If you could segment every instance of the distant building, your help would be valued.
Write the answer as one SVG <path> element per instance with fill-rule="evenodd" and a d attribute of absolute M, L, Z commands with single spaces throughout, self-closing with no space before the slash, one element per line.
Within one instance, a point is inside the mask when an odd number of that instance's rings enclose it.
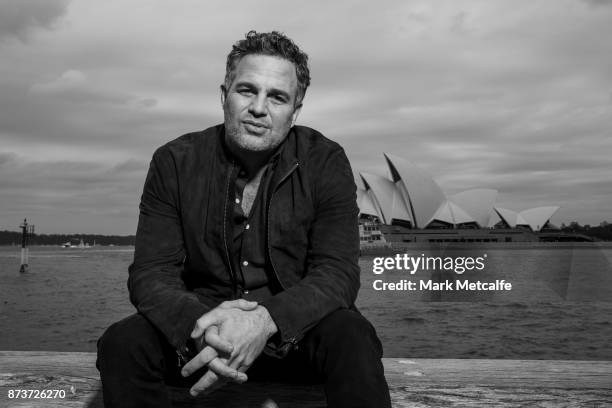
<path fill-rule="evenodd" d="M 379 223 L 377 219 L 373 219 L 362 219 L 359 225 L 359 229 L 360 243 L 362 247 L 373 246 L 382 246 L 386 244 L 386 241 L 380 229 Z"/>
<path fill-rule="evenodd" d="M 365 189 L 357 190 L 357 202 L 361 216 L 371 224 L 373 219 L 379 220 L 378 228 L 386 241 L 415 242 L 423 241 L 434 242 L 497 242 L 532 241 L 555 240 L 554 233 L 550 231 L 557 229 L 548 222 L 559 206 L 548 206 L 527 209 L 519 212 L 495 206 L 498 190 L 484 188 L 467 190 L 453 195 L 446 195 L 432 177 L 421 169 L 402 158 L 388 154 L 384 154 L 390 177 L 384 177 L 367 173 L 359 173 Z M 367 240 L 366 231 L 371 237 L 371 231 L 362 228 L 362 242 Z"/>

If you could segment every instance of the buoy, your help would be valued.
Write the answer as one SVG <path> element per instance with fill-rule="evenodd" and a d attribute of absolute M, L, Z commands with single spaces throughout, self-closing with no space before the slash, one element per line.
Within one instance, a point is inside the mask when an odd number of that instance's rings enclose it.
<path fill-rule="evenodd" d="M 21 264 L 19 272 L 21 273 L 25 273 L 29 271 L 28 259 L 29 251 L 28 246 L 29 236 L 34 234 L 34 225 L 28 225 L 27 221 L 24 217 L 24 220 L 20 227 L 22 230 L 22 236 L 21 259 Z"/>

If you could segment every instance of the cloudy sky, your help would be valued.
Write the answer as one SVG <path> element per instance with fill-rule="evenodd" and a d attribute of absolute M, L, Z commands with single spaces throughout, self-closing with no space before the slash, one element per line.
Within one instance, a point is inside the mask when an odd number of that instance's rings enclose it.
<path fill-rule="evenodd" d="M 188 131 L 206 128 L 223 120 L 217 89 L 224 75 L 224 63 L 229 47 L 251 29 L 284 31 L 310 55 L 312 81 L 298 122 L 318 129 L 344 146 L 355 170 L 385 175 L 383 151 L 402 156 L 429 172 L 448 194 L 479 187 L 499 189 L 498 205 L 516 210 L 543 205 L 561 205 L 552 221 L 596 224 L 612 217 L 612 2 L 601 0 L 494 1 L 490 0 L 406 1 L 172 1 L 0 0 L 0 229 L 15 230 L 25 216 L 43 233 L 74 233 L 133 234 L 136 229 L 139 197 L 151 154 L 156 147 Z"/>

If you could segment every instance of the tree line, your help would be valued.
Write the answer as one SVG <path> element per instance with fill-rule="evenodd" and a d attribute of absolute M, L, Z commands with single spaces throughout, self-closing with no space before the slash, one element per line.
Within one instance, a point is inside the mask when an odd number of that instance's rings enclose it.
<path fill-rule="evenodd" d="M 583 234 L 588 236 L 593 237 L 599 240 L 608 241 L 612 241 L 612 225 L 606 221 L 601 222 L 598 226 L 592 226 L 588 224 L 581 225 L 577 222 L 573 221 L 568 224 L 562 223 L 560 227 L 560 231 L 571 233 L 576 233 Z"/>
<path fill-rule="evenodd" d="M 92 234 L 34 234 L 29 237 L 29 245 L 55 245 L 59 246 L 68 243 L 75 245 L 79 244 L 81 240 L 86 244 L 93 245 L 95 241 L 95 245 L 134 245 L 136 236 L 132 235 L 125 236 Z M 14 231 L 5 231 L 0 231 L 0 245 L 21 245 L 22 233 Z"/>
<path fill-rule="evenodd" d="M 136 236 L 132 235 L 125 236 L 92 234 L 33 234 L 29 240 L 29 245 L 61 245 L 68 242 L 74 245 L 78 245 L 82 239 L 84 243 L 91 245 L 95 244 L 98 245 L 134 245 Z M 606 221 L 601 222 L 598 226 L 592 226 L 588 224 L 582 225 L 574 221 L 568 224 L 562 223 L 559 229 L 564 232 L 583 234 L 604 241 L 612 241 L 612 225 Z M 0 245 L 21 245 L 21 232 L 11 231 L 0 231 Z"/>

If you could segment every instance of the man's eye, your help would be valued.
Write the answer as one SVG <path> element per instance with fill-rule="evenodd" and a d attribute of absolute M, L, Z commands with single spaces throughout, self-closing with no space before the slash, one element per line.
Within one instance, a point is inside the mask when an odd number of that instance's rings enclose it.
<path fill-rule="evenodd" d="M 272 95 L 271 98 L 274 103 L 276 103 L 281 104 L 286 103 L 286 99 L 283 96 L 279 95 Z"/>
<path fill-rule="evenodd" d="M 253 93 L 253 91 L 251 89 L 243 88 L 242 89 L 238 89 L 238 93 L 242 94 L 243 95 L 252 95 Z"/>

